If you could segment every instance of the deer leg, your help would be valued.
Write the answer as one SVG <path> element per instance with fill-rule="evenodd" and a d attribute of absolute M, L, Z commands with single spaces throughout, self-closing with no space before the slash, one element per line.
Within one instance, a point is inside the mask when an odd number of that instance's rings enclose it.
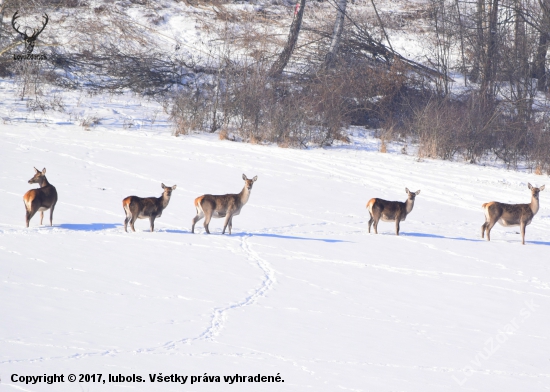
<path fill-rule="evenodd" d="M 209 224 L 212 216 L 212 212 L 210 212 L 205 214 L 205 218 L 204 227 L 207 233 L 210 234 L 209 228 Z"/>
<path fill-rule="evenodd" d="M 377 228 L 380 218 L 379 216 L 375 216 L 373 217 L 373 221 L 374 233 L 377 234 L 378 234 Z"/>
<path fill-rule="evenodd" d="M 135 232 L 136 231 L 134 225 L 135 221 L 137 220 L 138 214 L 136 213 L 137 214 L 132 213 L 131 215 L 130 222 L 130 226 L 133 232 Z"/>
<path fill-rule="evenodd" d="M 372 214 L 368 213 L 370 214 L 370 218 L 368 224 L 368 233 L 372 232 L 371 231 L 371 226 L 374 221 L 373 216 L 372 218 Z"/>
<path fill-rule="evenodd" d="M 43 211 L 40 211 L 40 225 L 43 225 L 43 221 L 44 213 Z"/>
<path fill-rule="evenodd" d="M 31 220 L 35 213 L 31 211 L 27 210 L 26 213 L 26 227 L 28 228 Z"/>
<path fill-rule="evenodd" d="M 484 235 L 488 225 L 488 222 L 485 222 L 481 227 L 481 234 L 483 240 L 484 236 Z"/>
<path fill-rule="evenodd" d="M 525 245 L 525 238 L 526 224 L 525 222 L 521 222 L 520 224 L 520 228 L 522 239 L 522 244 Z"/>
<path fill-rule="evenodd" d="M 150 218 L 150 231 L 153 232 L 154 232 L 154 222 L 155 218 L 156 217 L 152 216 Z"/>
<path fill-rule="evenodd" d="M 27 208 L 27 227 L 29 227 L 30 221 L 36 213 L 38 211 L 38 207 L 35 202 L 30 205 L 30 209 Z"/>
<path fill-rule="evenodd" d="M 224 234 L 227 227 L 232 217 L 230 214 L 231 213 L 227 213 L 225 220 L 224 225 L 222 232 L 222 236 Z M 230 230 L 229 229 L 229 234 L 231 234 Z"/>
<path fill-rule="evenodd" d="M 400 226 L 400 217 L 397 217 L 395 222 L 396 230 L 396 235 L 399 236 Z"/>
<path fill-rule="evenodd" d="M 53 214 L 55 206 L 55 204 L 53 205 L 52 206 L 50 210 L 50 226 L 53 226 Z"/>
<path fill-rule="evenodd" d="M 131 203 L 128 207 L 129 211 L 130 219 L 129 223 L 132 230 L 134 232 L 136 231 L 134 225 L 139 216 L 139 206 L 135 203 Z"/>
<path fill-rule="evenodd" d="M 229 221 L 229 227 L 228 225 L 229 230 L 229 234 L 231 235 L 232 225 L 232 216 L 231 219 Z"/>
<path fill-rule="evenodd" d="M 195 224 L 199 221 L 204 217 L 204 213 L 201 211 L 197 211 L 197 215 L 193 218 L 192 223 L 192 227 L 191 232 L 194 233 Z"/>
<path fill-rule="evenodd" d="M 496 221 L 489 221 L 491 222 L 487 222 L 486 225 L 487 240 L 490 241 L 490 234 L 491 230 L 496 223 Z"/>
<path fill-rule="evenodd" d="M 128 216 L 128 212 L 124 221 L 124 229 L 126 233 L 127 231 L 127 227 L 128 223 L 130 220 L 130 216 Z"/>

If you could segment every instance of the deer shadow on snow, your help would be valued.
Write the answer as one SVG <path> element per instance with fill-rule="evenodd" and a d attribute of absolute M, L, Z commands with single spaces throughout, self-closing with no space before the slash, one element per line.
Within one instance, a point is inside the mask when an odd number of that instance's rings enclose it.
<path fill-rule="evenodd" d="M 432 238 L 443 239 L 456 240 L 465 241 L 476 242 L 485 242 L 484 240 L 480 239 L 474 239 L 462 237 L 448 237 L 440 235 L 426 233 L 408 232 L 404 232 L 400 234 L 403 236 L 417 237 Z"/>
<path fill-rule="evenodd" d="M 424 233 L 419 233 L 414 232 L 410 233 L 400 233 L 404 236 L 419 237 L 432 238 L 443 239 L 456 240 L 474 242 L 487 242 L 482 239 L 475 239 L 460 237 L 448 237 L 439 235 Z M 550 246 L 550 242 L 538 241 L 526 241 L 526 243 L 530 243 L 532 244 Z M 515 234 L 520 234 L 519 232 Z"/>
<path fill-rule="evenodd" d="M 245 232 L 241 233 L 235 233 L 230 236 L 239 237 L 248 237 L 246 236 L 255 237 L 262 237 L 282 239 L 302 240 L 311 241 L 317 241 L 329 243 L 337 243 L 352 242 L 352 241 L 332 239 L 318 238 L 304 237 L 284 235 L 267 233 L 254 233 Z"/>
<path fill-rule="evenodd" d="M 99 231 L 107 229 L 113 229 L 122 226 L 122 224 L 110 223 L 90 223 L 86 224 L 61 224 L 56 227 L 64 229 L 75 231 Z"/>

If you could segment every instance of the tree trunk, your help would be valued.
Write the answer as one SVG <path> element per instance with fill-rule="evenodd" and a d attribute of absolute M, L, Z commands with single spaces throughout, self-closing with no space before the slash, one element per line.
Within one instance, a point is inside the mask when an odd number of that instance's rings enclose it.
<path fill-rule="evenodd" d="M 344 24 L 345 20 L 345 13 L 347 4 L 347 0 L 339 0 L 337 4 L 337 16 L 335 21 L 331 43 L 329 50 L 325 57 L 324 67 L 328 69 L 334 67 L 343 29 Z"/>
<path fill-rule="evenodd" d="M 550 41 L 550 0 L 541 0 L 540 4 L 543 15 L 539 33 L 539 37 L 536 55 L 535 54 L 533 77 L 537 79 L 537 89 L 541 91 L 546 91 L 548 87 L 548 83 L 546 69 L 546 58 Z"/>
<path fill-rule="evenodd" d="M 270 76 L 278 76 L 282 73 L 288 62 L 296 44 L 300 30 L 304 11 L 305 9 L 306 0 L 300 0 L 300 7 L 297 13 L 294 18 L 290 28 L 289 36 L 286 44 L 283 50 L 280 54 L 278 59 L 274 63 L 271 68 L 269 72 Z"/>
<path fill-rule="evenodd" d="M 471 82 L 478 82 L 481 76 L 481 69 L 482 65 L 485 61 L 486 53 L 486 46 L 484 30 L 485 0 L 477 0 L 477 4 L 475 17 L 476 33 L 476 46 L 474 53 L 474 60 L 470 76 Z"/>
<path fill-rule="evenodd" d="M 522 17 L 522 5 L 521 0 L 515 0 L 514 9 L 515 7 L 514 24 L 514 51 L 515 58 L 513 64 L 515 69 L 512 70 L 510 84 L 511 82 L 511 88 L 516 90 L 516 100 L 515 104 L 517 112 L 517 116 L 521 124 L 521 128 L 525 128 L 531 112 L 531 101 L 528 97 L 531 83 L 529 71 L 529 62 L 528 45 L 526 35 L 525 23 Z"/>
<path fill-rule="evenodd" d="M 4 0 L 0 0 L 0 38 L 3 29 L 3 25 L 4 7 Z"/>
<path fill-rule="evenodd" d="M 481 85 L 481 92 L 484 103 L 488 103 L 492 101 L 494 85 L 495 71 L 497 51 L 497 29 L 499 0 L 490 0 L 490 8 L 488 14 L 489 21 L 487 39 L 486 57 L 483 66 L 483 70 Z"/>
<path fill-rule="evenodd" d="M 536 56 L 535 60 L 534 75 L 533 75 L 537 80 L 537 89 L 540 91 L 546 91 L 547 87 L 546 60 L 547 52 L 550 39 L 549 33 L 544 31 L 540 33 Z"/>

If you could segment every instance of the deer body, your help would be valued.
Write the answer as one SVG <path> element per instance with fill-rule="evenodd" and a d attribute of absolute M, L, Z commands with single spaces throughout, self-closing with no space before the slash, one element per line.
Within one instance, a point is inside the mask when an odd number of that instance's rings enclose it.
<path fill-rule="evenodd" d="M 194 233 L 195 224 L 203 218 L 205 218 L 204 226 L 207 233 L 210 234 L 209 225 L 211 218 L 225 218 L 224 227 L 222 233 L 223 235 L 227 227 L 230 235 L 232 227 L 232 217 L 240 214 L 242 208 L 248 201 L 253 184 L 257 179 L 256 175 L 253 179 L 248 179 L 244 173 L 242 177 L 245 182 L 243 190 L 238 194 L 214 195 L 207 194 L 197 197 L 194 202 L 197 214 L 192 221 L 192 233 Z"/>
<path fill-rule="evenodd" d="M 123 205 L 126 215 L 124 223 L 124 228 L 127 233 L 127 224 L 130 223 L 131 230 L 135 232 L 134 222 L 138 219 L 144 219 L 149 218 L 150 222 L 150 231 L 154 232 L 154 222 L 157 217 L 161 217 L 163 211 L 167 206 L 170 200 L 172 191 L 176 189 L 177 185 L 171 187 L 167 187 L 163 184 L 161 184 L 164 191 L 161 197 L 153 197 L 143 198 L 135 196 L 130 196 L 123 199 Z"/>
<path fill-rule="evenodd" d="M 391 201 L 375 198 L 370 199 L 366 206 L 371 217 L 368 223 L 368 230 L 370 234 L 371 227 L 374 223 L 374 231 L 377 235 L 377 227 L 380 219 L 389 222 L 395 222 L 396 228 L 396 235 L 399 235 L 400 225 L 400 221 L 405 221 L 407 216 L 413 209 L 415 197 L 420 193 L 420 189 L 414 193 L 405 188 L 408 195 L 406 202 Z"/>
<path fill-rule="evenodd" d="M 525 245 L 525 236 L 526 226 L 530 224 L 533 218 L 539 210 L 539 193 L 545 189 L 544 185 L 539 188 L 533 187 L 530 183 L 527 187 L 531 190 L 532 198 L 530 204 L 508 204 L 493 201 L 482 205 L 485 215 L 486 220 L 482 227 L 482 239 L 487 232 L 487 240 L 490 241 L 490 231 L 497 222 L 504 226 L 520 226 L 522 238 L 522 244 Z"/>
<path fill-rule="evenodd" d="M 30 221 L 36 212 L 40 211 L 40 225 L 43 225 L 43 219 L 44 211 L 50 209 L 50 226 L 53 226 L 53 212 L 58 199 L 56 188 L 49 183 L 45 175 L 46 171 L 45 167 L 42 172 L 35 168 L 35 174 L 28 182 L 29 184 L 38 183 L 40 188 L 28 190 L 23 197 L 26 211 L 26 227 L 29 227 Z"/>

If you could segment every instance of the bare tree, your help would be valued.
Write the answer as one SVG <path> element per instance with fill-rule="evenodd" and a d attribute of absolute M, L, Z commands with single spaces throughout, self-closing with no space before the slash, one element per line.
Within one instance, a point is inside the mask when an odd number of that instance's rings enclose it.
<path fill-rule="evenodd" d="M 539 0 L 539 4 L 542 12 L 541 22 L 539 28 L 539 36 L 537 50 L 535 58 L 533 77 L 538 79 L 537 88 L 542 91 L 546 91 L 548 87 L 546 68 L 546 58 L 550 41 L 550 0 Z"/>
<path fill-rule="evenodd" d="M 278 58 L 274 63 L 271 68 L 269 74 L 272 76 L 277 76 L 281 74 L 288 63 L 297 42 L 301 26 L 306 3 L 306 0 L 300 0 L 298 12 L 295 12 L 295 15 L 291 25 L 289 34 L 287 42 L 283 50 L 280 54 Z"/>
<path fill-rule="evenodd" d="M 324 66 L 328 69 L 334 66 L 339 46 L 344 25 L 346 12 L 347 0 L 340 0 L 336 3 L 337 11 L 337 15 L 333 30 L 332 38 L 330 46 L 325 58 Z"/>

